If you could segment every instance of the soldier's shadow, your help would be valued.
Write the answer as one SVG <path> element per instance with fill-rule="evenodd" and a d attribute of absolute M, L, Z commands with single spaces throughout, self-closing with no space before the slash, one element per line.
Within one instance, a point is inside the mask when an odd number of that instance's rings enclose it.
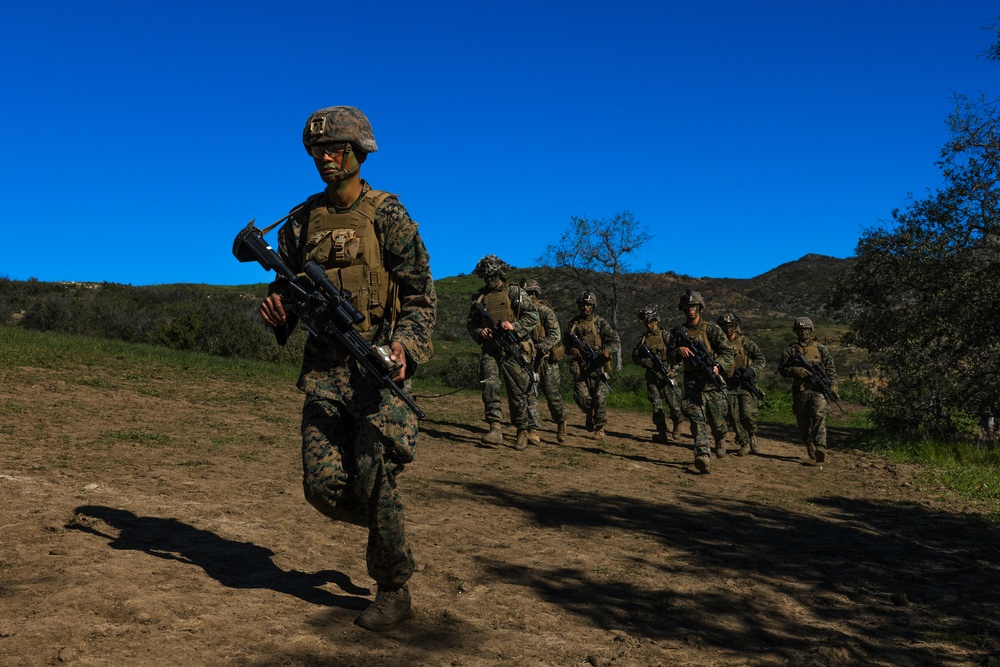
<path fill-rule="evenodd" d="M 285 571 L 273 563 L 273 551 L 252 543 L 229 540 L 210 531 L 202 530 L 172 518 L 140 516 L 127 510 L 88 505 L 78 507 L 66 528 L 91 534 L 106 539 L 112 549 L 139 551 L 158 558 L 176 561 L 200 567 L 207 575 L 225 586 L 233 588 L 263 588 L 294 596 L 313 604 L 359 610 L 367 606 L 369 602 L 364 596 L 371 595 L 371 590 L 354 585 L 348 576 L 335 570 L 323 570 L 312 574 L 295 570 Z M 337 595 L 320 587 L 332 583 L 349 595 Z M 118 533 L 104 532 L 102 523 Z"/>

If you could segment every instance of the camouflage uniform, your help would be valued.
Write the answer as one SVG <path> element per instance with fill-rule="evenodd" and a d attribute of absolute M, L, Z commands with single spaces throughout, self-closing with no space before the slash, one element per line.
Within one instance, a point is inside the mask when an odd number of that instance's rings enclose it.
<path fill-rule="evenodd" d="M 534 366 L 539 377 L 539 387 L 545 394 L 548 409 L 553 421 L 559 426 L 565 421 L 565 407 L 561 391 L 561 378 L 558 359 L 553 360 L 553 355 L 561 355 L 563 348 L 561 340 L 561 329 L 555 312 L 547 302 L 533 298 L 539 315 L 539 325 L 533 330 L 532 339 L 535 345 L 535 355 Z M 528 411 L 531 422 L 536 429 L 540 427 L 537 392 L 531 391 L 528 395 Z"/>
<path fill-rule="evenodd" d="M 509 317 L 502 317 L 514 325 L 514 332 L 521 344 L 520 349 L 523 360 L 530 362 L 534 355 L 530 334 L 539 321 L 538 310 L 528 295 L 517 285 L 502 280 L 494 287 L 483 287 L 479 292 L 470 309 L 467 321 L 467 330 L 474 341 L 481 345 L 479 376 L 483 382 L 482 397 L 485 410 L 485 421 L 491 425 L 499 423 L 503 418 L 501 398 L 501 379 L 507 392 L 508 404 L 512 424 L 521 432 L 533 429 L 528 411 L 528 398 L 531 388 L 531 379 L 516 359 L 509 356 L 492 340 L 484 340 L 481 334 L 482 329 L 489 326 L 478 313 L 475 305 L 476 301 L 484 302 L 497 297 L 501 291 L 506 291 L 506 302 L 509 306 Z M 491 313 L 497 324 L 501 318 Z"/>
<path fill-rule="evenodd" d="M 829 411 L 829 404 L 820 387 L 816 387 L 803 377 L 797 369 L 803 368 L 794 359 L 799 352 L 810 362 L 819 362 L 831 379 L 836 392 L 837 375 L 833 358 L 828 348 L 809 335 L 805 341 L 801 340 L 790 345 L 784 352 L 778 364 L 778 371 L 781 376 L 793 378 L 792 392 L 793 410 L 802 441 L 810 458 L 822 463 L 826 457 L 826 417 Z M 795 330 L 802 321 L 808 322 L 808 330 L 812 331 L 813 327 L 808 318 L 797 318 Z"/>
<path fill-rule="evenodd" d="M 675 332 L 682 327 L 691 339 L 703 341 L 721 370 L 730 368 L 733 360 L 733 350 L 725 334 L 717 324 L 702 319 L 694 326 L 683 324 L 670 332 L 667 345 L 670 358 L 676 362 L 683 363 L 684 395 L 682 402 L 683 413 L 690 420 L 695 449 L 695 457 L 711 455 L 711 449 L 708 434 L 709 428 L 714 438 L 717 455 L 725 455 L 724 441 L 727 431 L 727 418 L 729 407 L 726 397 L 707 380 L 690 360 L 683 359 L 680 354 L 681 340 Z"/>
<path fill-rule="evenodd" d="M 756 453 L 756 437 L 758 408 L 757 398 L 746 389 L 739 388 L 729 384 L 730 408 L 730 423 L 735 433 L 735 443 L 740 446 L 740 456 L 751 450 Z M 750 368 L 756 377 L 760 376 L 766 366 L 766 359 L 759 345 L 741 333 L 737 333 L 735 337 L 730 341 L 734 351 L 733 372 L 741 368 Z M 729 381 L 733 373 L 723 371 L 723 376 Z"/>
<path fill-rule="evenodd" d="M 671 365 L 668 360 L 667 347 L 667 338 L 657 325 L 651 330 L 647 330 L 636 339 L 632 354 L 632 362 L 645 368 L 645 379 L 648 399 L 652 406 L 652 421 L 657 430 L 658 439 L 665 443 L 667 438 L 667 416 L 664 410 L 664 403 L 666 403 L 672 425 L 672 432 L 676 433 L 683 418 L 681 400 L 674 378 L 677 374 L 677 364 Z M 639 352 L 643 345 L 665 362 L 670 371 L 668 382 L 662 382 L 652 368 L 653 361 Z"/>
<path fill-rule="evenodd" d="M 608 383 L 600 379 L 597 369 L 587 369 L 579 357 L 574 357 L 570 362 L 570 369 L 574 379 L 574 401 L 586 416 L 586 427 L 601 436 L 607 422 L 606 405 L 607 396 L 610 390 Z M 620 348 L 619 335 L 605 319 L 592 312 L 588 315 L 578 315 L 569 322 L 563 343 L 568 351 L 575 347 L 570 337 L 574 333 L 585 343 L 589 342 L 594 349 L 599 352 L 603 349 L 614 355 Z M 605 366 L 605 371 L 610 369 L 610 361 Z"/>
<path fill-rule="evenodd" d="M 332 337 L 309 335 L 297 387 L 306 394 L 302 422 L 303 485 L 307 500 L 328 518 L 368 526 L 367 568 L 380 589 L 399 589 L 411 577 L 414 567 L 412 552 L 405 535 L 403 506 L 395 478 L 413 458 L 417 441 L 417 418 L 392 392 L 375 386 Z M 431 333 L 436 317 L 436 296 L 427 253 L 416 224 L 393 195 L 380 200 L 373 223 L 398 309 L 386 308 L 386 312 L 370 311 L 370 328 L 365 335 L 378 345 L 398 341 L 406 350 L 409 369 L 428 360 L 432 354 Z M 310 215 L 328 206 L 326 194 L 322 191 L 297 207 L 279 233 L 279 255 L 295 272 L 302 272 L 311 242 L 309 228 Z M 364 180 L 362 194 L 351 209 L 369 200 L 374 192 Z M 280 278 L 269 286 L 269 294 L 282 291 L 286 282 Z M 290 319 L 287 329 L 295 327 Z"/>

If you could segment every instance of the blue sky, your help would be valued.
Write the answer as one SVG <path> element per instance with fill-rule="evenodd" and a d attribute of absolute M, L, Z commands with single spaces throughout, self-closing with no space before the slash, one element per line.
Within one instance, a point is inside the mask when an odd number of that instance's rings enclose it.
<path fill-rule="evenodd" d="M 470 272 L 480 257 L 494 252 L 516 267 L 532 266 L 575 216 L 609 218 L 626 209 L 655 236 L 632 267 L 711 277 L 751 277 L 809 253 L 850 257 L 862 230 L 888 219 L 892 210 L 941 183 L 935 166 L 955 93 L 1000 95 L 1000 67 L 978 57 L 995 39 L 988 27 L 1000 12 L 1000 3 L 977 1 L 736 0 L 669 2 L 387 2 L 343 3 L 321 2 L 43 2 L 6 4 L 0 12 L 0 146 L 0 228 L 5 249 L 0 276 L 17 279 L 166 283 L 245 284 L 269 280 L 259 265 L 239 265 L 230 253 L 234 236 L 252 218 L 267 224 L 323 186 L 300 143 L 304 119 L 316 108 L 339 104 L 357 105 L 370 116 L 379 146 L 361 172 L 373 186 L 396 193 L 420 225 L 437 278 Z"/>

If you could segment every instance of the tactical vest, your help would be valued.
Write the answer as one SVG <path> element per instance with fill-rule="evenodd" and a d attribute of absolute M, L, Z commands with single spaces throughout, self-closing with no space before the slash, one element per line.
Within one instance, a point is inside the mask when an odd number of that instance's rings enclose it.
<path fill-rule="evenodd" d="M 541 318 L 541 306 L 544 306 L 554 311 L 549 303 L 539 298 L 535 303 L 539 313 L 539 323 L 532 332 L 531 340 L 537 345 L 546 338 L 546 334 L 545 326 Z M 560 360 L 564 356 L 565 350 L 564 345 L 560 339 L 551 349 L 548 354 L 548 359 L 549 363 L 554 363 Z"/>
<path fill-rule="evenodd" d="M 749 356 L 746 349 L 747 337 L 738 334 L 731 342 L 734 350 L 734 362 L 732 368 L 734 372 L 737 369 L 748 367 L 752 365 L 752 360 Z"/>
<path fill-rule="evenodd" d="M 532 340 L 536 343 L 538 343 L 545 339 L 546 335 L 546 331 L 545 326 L 541 319 L 540 310 L 541 312 L 541 306 L 547 306 L 550 310 L 552 309 L 550 304 L 543 300 L 539 299 L 535 303 L 537 309 L 538 309 L 540 317 L 539 322 L 534 329 L 531 336 Z"/>
<path fill-rule="evenodd" d="M 795 343 L 798 349 L 809 363 L 819 362 L 822 367 L 822 357 L 819 350 L 817 342 L 814 340 L 805 345 L 799 343 Z"/>
<path fill-rule="evenodd" d="M 509 298 L 510 286 L 504 283 L 500 289 L 491 291 L 479 295 L 478 299 L 493 320 L 498 324 L 502 320 L 514 323 L 517 319 L 514 309 L 514 305 Z"/>
<path fill-rule="evenodd" d="M 350 292 L 352 305 L 365 317 L 365 321 L 354 327 L 369 341 L 379 333 L 373 327 L 386 321 L 390 332 L 399 309 L 398 295 L 383 261 L 381 244 L 376 232 L 374 222 L 377 209 L 387 199 L 395 196 L 390 193 L 369 189 L 353 209 L 342 214 L 324 206 L 312 209 L 304 234 L 308 236 L 303 251 L 303 264 L 313 260 L 324 268 L 329 279 L 337 287 Z"/>
<path fill-rule="evenodd" d="M 685 325 L 682 325 L 684 329 L 690 338 L 695 341 L 701 341 L 705 346 L 714 356 L 716 352 L 707 334 L 708 324 L 705 320 L 701 320 L 697 326 L 693 328 L 690 328 Z"/>
<path fill-rule="evenodd" d="M 602 348 L 601 340 L 595 317 L 587 319 L 581 319 L 575 322 L 572 326 L 571 331 L 576 334 L 582 343 L 589 343 L 596 351 Z"/>
<path fill-rule="evenodd" d="M 643 335 L 640 345 L 645 344 L 651 352 L 663 360 L 667 359 L 667 346 L 663 336 L 663 330 L 658 329 L 652 333 L 647 333 Z"/>

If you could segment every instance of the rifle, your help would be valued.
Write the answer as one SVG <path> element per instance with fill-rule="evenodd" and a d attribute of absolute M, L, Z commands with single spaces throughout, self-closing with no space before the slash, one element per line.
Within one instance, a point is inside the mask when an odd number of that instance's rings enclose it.
<path fill-rule="evenodd" d="M 575 332 L 570 332 L 570 338 L 573 344 L 580 350 L 584 365 L 584 375 L 595 371 L 600 380 L 610 385 L 610 377 L 604 369 L 605 360 L 604 356 L 595 350 L 588 342 L 582 342 Z"/>
<path fill-rule="evenodd" d="M 820 362 L 809 362 L 801 352 L 797 352 L 794 360 L 802 367 L 808 370 L 810 374 L 806 380 L 812 385 L 819 388 L 825 397 L 836 405 L 843 415 L 844 411 L 838 400 L 838 395 L 833 390 L 833 381 Z"/>
<path fill-rule="evenodd" d="M 712 355 L 702 341 L 694 341 L 687 333 L 681 324 L 674 329 L 674 335 L 680 339 L 683 344 L 682 347 L 688 347 L 695 355 L 689 359 L 702 377 L 721 392 L 729 403 L 729 399 L 726 383 L 722 377 L 714 371 L 714 367 L 717 365 Z"/>
<path fill-rule="evenodd" d="M 261 231 L 254 227 L 253 220 L 236 236 L 233 246 L 233 254 L 239 262 L 257 261 L 264 269 L 275 271 L 288 281 L 286 308 L 299 315 L 306 329 L 315 336 L 325 333 L 331 335 L 351 356 L 365 375 L 381 388 L 388 389 L 405 403 L 420 420 L 426 415 L 392 378 L 398 368 L 390 359 L 388 351 L 365 340 L 353 326 L 364 322 L 365 318 L 351 303 L 349 291 L 339 289 L 331 283 L 322 267 L 314 261 L 307 262 L 303 269 L 311 283 L 304 280 L 291 269 L 264 239 Z"/>
<path fill-rule="evenodd" d="M 735 370 L 730 380 L 730 387 L 734 389 L 742 389 L 746 390 L 752 395 L 759 400 L 763 399 L 765 395 L 764 391 L 759 388 L 756 381 L 756 372 L 750 367 L 744 367 Z"/>
<path fill-rule="evenodd" d="M 480 317 L 488 324 L 488 328 L 492 331 L 492 340 L 509 356 L 515 359 L 524 371 L 528 374 L 531 383 L 537 393 L 538 375 L 532 364 L 524 359 L 519 350 L 520 341 L 514 331 L 502 328 L 503 320 L 495 321 L 480 301 L 475 301 L 474 305 Z"/>
<path fill-rule="evenodd" d="M 669 370 L 660 357 L 652 352 L 645 343 L 642 343 L 638 350 L 640 356 L 648 358 L 652 360 L 652 369 L 658 380 L 660 385 L 669 385 L 675 394 L 680 398 L 674 379 L 669 376 Z"/>

